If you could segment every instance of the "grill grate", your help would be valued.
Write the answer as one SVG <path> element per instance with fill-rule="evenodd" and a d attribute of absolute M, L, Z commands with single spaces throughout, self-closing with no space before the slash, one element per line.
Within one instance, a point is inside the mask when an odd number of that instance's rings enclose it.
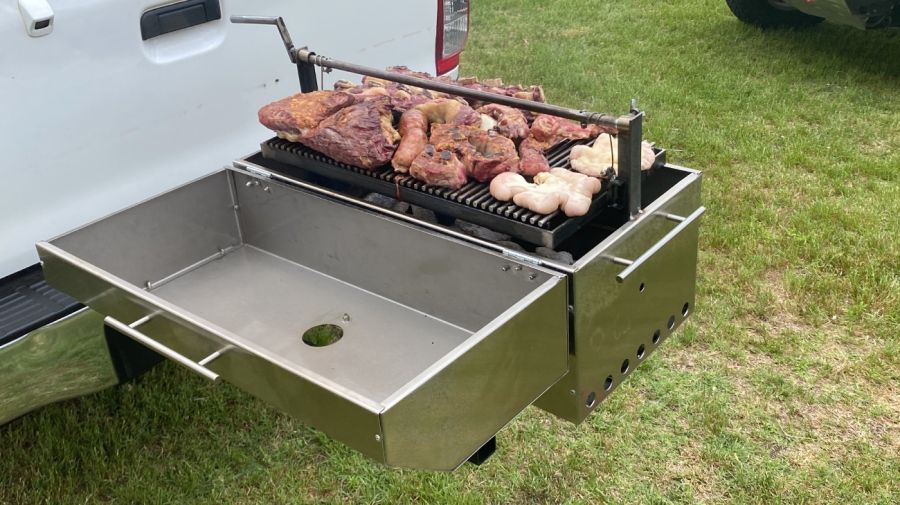
<path fill-rule="evenodd" d="M 502 202 L 492 197 L 489 191 L 489 184 L 471 181 L 461 188 L 454 189 L 426 184 L 409 175 L 394 172 L 390 165 L 372 170 L 360 168 L 337 161 L 301 144 L 273 137 L 261 144 L 263 157 L 311 171 L 327 178 L 334 179 L 400 199 L 432 210 L 488 227 L 534 244 L 555 247 L 558 243 L 572 235 L 580 226 L 607 206 L 610 200 L 607 181 L 601 191 L 594 197 L 588 215 L 568 219 L 560 210 L 544 216 L 509 202 Z M 570 168 L 569 157 L 572 146 L 591 143 L 590 139 L 578 140 L 567 140 L 557 144 L 545 154 L 551 166 Z"/>

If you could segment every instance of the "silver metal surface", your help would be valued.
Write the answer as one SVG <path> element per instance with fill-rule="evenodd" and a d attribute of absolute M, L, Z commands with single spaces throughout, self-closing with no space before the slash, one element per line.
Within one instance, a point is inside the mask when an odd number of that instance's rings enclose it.
<path fill-rule="evenodd" d="M 378 206 L 359 198 L 355 198 L 320 186 L 308 183 L 300 179 L 288 177 L 282 174 L 274 174 L 245 159 L 240 159 L 233 163 L 237 172 L 248 173 L 248 175 L 261 176 L 274 179 L 337 200 L 362 208 L 374 213 L 388 216 L 393 219 L 412 224 L 438 234 L 448 236 L 466 242 L 472 243 L 484 249 L 496 251 L 514 258 L 521 259 L 517 252 L 506 248 L 493 242 L 487 241 L 458 231 L 454 229 L 420 220 L 412 216 Z M 556 266 L 544 258 L 529 256 L 527 262 L 541 266 Z"/>
<path fill-rule="evenodd" d="M 644 209 L 643 214 L 620 227 L 575 263 L 575 271 L 570 277 L 573 312 L 569 372 L 534 404 L 571 422 L 580 423 L 678 327 L 694 309 L 700 205 L 700 172 L 667 165 L 667 167 L 684 173 L 684 177 Z M 692 217 L 678 224 L 667 218 L 668 214 Z M 620 283 L 616 279 L 624 263 L 631 269 Z M 639 257 L 639 261 L 626 260 Z"/>
<path fill-rule="evenodd" d="M 451 94 L 465 98 L 491 103 L 495 103 L 533 112 L 547 114 L 586 123 L 602 125 L 623 130 L 629 127 L 629 116 L 618 117 L 602 113 L 574 109 L 472 89 L 459 85 L 411 76 L 337 60 L 314 53 L 304 48 L 294 49 L 295 61 L 309 63 L 329 69 L 336 69 L 427 89 Z"/>
<path fill-rule="evenodd" d="M 211 371 L 200 364 L 196 363 L 188 358 L 138 331 L 136 327 L 149 321 L 152 317 L 146 316 L 130 324 L 123 323 L 110 316 L 104 317 L 104 322 L 108 325 L 141 344 L 169 359 L 204 377 L 213 382 L 219 381 L 219 375 Z M 204 365 L 211 361 L 208 357 L 204 359 Z M 211 355 L 219 356 L 220 352 L 218 351 Z"/>
<path fill-rule="evenodd" d="M 861 29 L 865 29 L 867 20 L 865 16 L 854 15 L 851 11 L 846 0 L 818 0 L 814 2 L 807 0 L 782 0 L 787 4 L 800 11 L 818 17 L 822 17 L 832 22 L 852 26 Z"/>
<path fill-rule="evenodd" d="M 306 63 L 320 66 L 325 72 L 337 69 L 423 88 L 452 94 L 466 98 L 505 105 L 533 112 L 548 114 L 575 120 L 584 123 L 592 123 L 626 129 L 630 126 L 627 117 L 619 118 L 605 114 L 568 108 L 476 90 L 457 85 L 396 73 L 337 60 L 317 54 L 305 48 L 295 48 L 287 29 L 281 17 L 267 17 L 234 15 L 230 17 L 231 23 L 248 24 L 259 24 L 276 26 L 292 63 Z"/>
<path fill-rule="evenodd" d="M 261 178 L 228 169 L 189 184 L 38 247 L 48 282 L 110 317 L 111 325 L 157 350 L 198 372 L 205 368 L 368 455 L 389 464 L 451 470 L 567 371 L 566 281 L 565 276 L 361 209 L 315 195 L 272 179 L 262 184 L 245 184 Z M 335 324 L 343 328 L 343 338 L 331 345 L 313 348 L 300 339 L 305 330 L 320 324 Z M 143 289 L 147 279 L 166 279 L 149 290 Z M 141 321 L 140 333 L 119 321 Z"/>
<path fill-rule="evenodd" d="M 641 210 L 641 153 L 643 113 L 633 109 L 631 117 L 627 118 L 628 127 L 620 131 L 617 138 L 618 152 L 617 156 L 618 162 L 617 178 L 623 180 L 627 193 L 626 208 L 631 219 L 635 219 L 639 214 Z"/>
<path fill-rule="evenodd" d="M 616 276 L 616 281 L 622 283 L 648 260 L 666 246 L 681 233 L 687 229 L 706 211 L 705 207 L 700 207 L 685 218 L 681 218 L 676 220 L 679 224 L 656 242 L 636 259 L 629 263 L 627 267 Z M 667 213 L 662 213 L 658 216 L 671 220 L 677 216 Z"/>
<path fill-rule="evenodd" d="M 231 23 L 242 24 L 250 24 L 273 25 L 277 28 L 281 37 L 286 50 L 292 62 L 296 61 L 295 60 L 294 46 L 288 30 L 284 22 L 282 17 L 268 17 L 258 16 L 232 15 L 230 18 Z"/>
<path fill-rule="evenodd" d="M 82 310 L 27 334 L 5 345 L 0 348 L 0 425 L 47 404 L 92 393 L 115 385 L 118 381 L 104 336 L 103 316 L 89 309 Z"/>
<path fill-rule="evenodd" d="M 386 401 L 382 421 L 385 438 L 386 463 L 397 466 L 443 470 L 451 469 L 460 465 L 521 411 L 535 400 L 565 373 L 568 343 L 566 338 L 567 318 L 566 308 L 567 289 L 565 278 L 547 283 L 524 298 L 462 345 L 444 357 L 419 377 Z"/>

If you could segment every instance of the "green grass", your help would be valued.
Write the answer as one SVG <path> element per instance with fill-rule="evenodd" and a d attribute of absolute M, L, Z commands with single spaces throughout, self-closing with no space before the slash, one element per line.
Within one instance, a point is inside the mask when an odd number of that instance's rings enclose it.
<path fill-rule="evenodd" d="M 900 30 L 866 33 L 828 24 L 806 31 L 762 31 L 739 24 L 719 0 L 591 2 L 587 1 L 476 0 L 472 13 L 473 33 L 463 60 L 463 74 L 505 78 L 506 82 L 543 83 L 552 102 L 619 114 L 633 96 L 649 116 L 645 136 L 669 149 L 671 162 L 704 170 L 704 202 L 708 209 L 701 230 L 698 308 L 690 322 L 579 428 L 530 407 L 499 435 L 499 450 L 487 464 L 444 475 L 384 468 L 227 385 L 211 386 L 172 365 L 161 366 L 134 384 L 45 408 L 0 429 L 0 503 L 308 503 L 312 502 L 589 503 L 609 502 L 896 503 L 900 500 L 900 170 Z"/>

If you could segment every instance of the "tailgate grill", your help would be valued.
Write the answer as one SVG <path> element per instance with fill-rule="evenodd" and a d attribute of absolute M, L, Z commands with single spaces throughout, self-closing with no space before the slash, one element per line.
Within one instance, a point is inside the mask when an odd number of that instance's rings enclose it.
<path fill-rule="evenodd" d="M 321 176 L 387 195 L 443 214 L 462 219 L 505 233 L 530 243 L 554 248 L 610 203 L 608 183 L 604 180 L 604 187 L 594 198 L 590 209 L 585 216 L 568 218 L 560 210 L 548 215 L 539 214 L 509 202 L 502 202 L 492 197 L 489 191 L 489 184 L 472 181 L 461 188 L 453 189 L 426 184 L 409 175 L 395 172 L 389 165 L 371 170 L 363 169 L 337 161 L 301 144 L 273 137 L 260 145 L 264 157 L 313 172 Z M 589 144 L 591 139 L 562 141 L 545 153 L 551 167 L 569 167 L 569 154 L 573 146 Z"/>

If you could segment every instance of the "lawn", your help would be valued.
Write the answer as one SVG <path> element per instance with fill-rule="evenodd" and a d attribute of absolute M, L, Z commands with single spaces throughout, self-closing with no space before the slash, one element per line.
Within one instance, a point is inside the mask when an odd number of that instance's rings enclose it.
<path fill-rule="evenodd" d="M 384 468 L 227 385 L 212 386 L 171 364 L 162 365 L 135 383 L 48 407 L 0 428 L 0 503 L 306 503 L 321 502 L 432 503 L 685 502 L 900 503 L 900 72 L 900 30 L 867 33 L 828 24 L 810 30 L 765 32 L 737 23 L 721 0 L 564 1 L 474 0 L 473 32 L 463 59 L 463 73 L 544 85 L 551 102 L 615 113 L 624 112 L 632 96 L 647 113 L 646 137 L 669 149 L 669 161 L 704 171 L 703 203 L 708 207 L 701 229 L 697 310 L 686 325 L 579 428 L 531 407 L 498 435 L 498 452 L 484 465 L 440 474 Z"/>

